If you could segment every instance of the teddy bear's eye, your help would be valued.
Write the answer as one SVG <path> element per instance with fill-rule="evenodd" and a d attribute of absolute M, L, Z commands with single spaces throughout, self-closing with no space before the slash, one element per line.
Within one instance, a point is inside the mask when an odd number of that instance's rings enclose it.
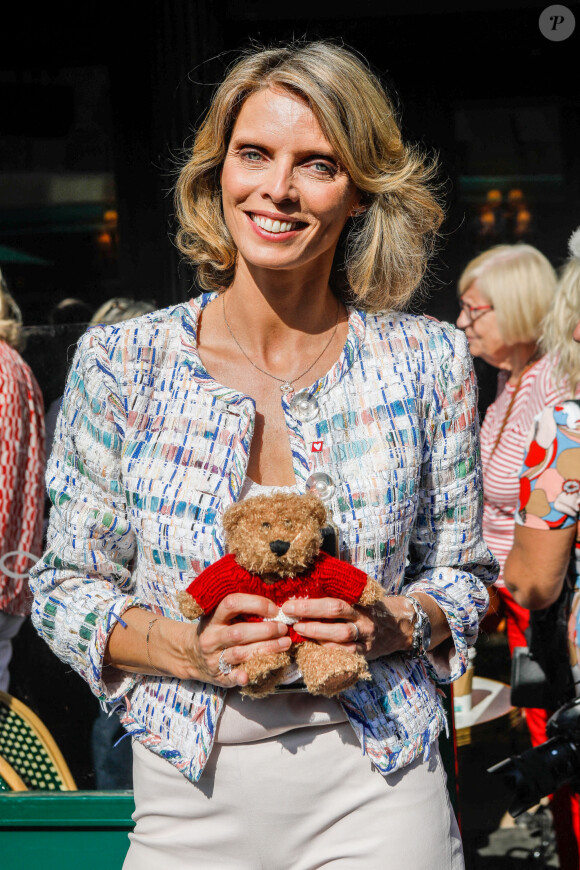
<path fill-rule="evenodd" d="M 293 524 L 291 520 L 290 519 L 286 519 L 285 522 L 285 526 L 289 528 L 291 528 Z"/>
<path fill-rule="evenodd" d="M 265 529 L 270 529 L 270 523 L 268 522 L 263 522 L 262 524 L 262 528 Z"/>

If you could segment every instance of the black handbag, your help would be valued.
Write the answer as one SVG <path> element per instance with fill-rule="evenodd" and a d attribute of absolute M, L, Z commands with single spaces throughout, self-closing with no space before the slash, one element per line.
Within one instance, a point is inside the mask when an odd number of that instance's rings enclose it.
<path fill-rule="evenodd" d="M 568 649 L 568 621 L 574 588 L 569 571 L 564 581 L 561 593 L 557 601 L 545 609 L 531 612 L 530 625 L 526 633 L 529 647 L 515 647 L 512 659 L 511 686 L 511 702 L 513 706 L 540 708 L 554 711 L 575 696 Z"/>

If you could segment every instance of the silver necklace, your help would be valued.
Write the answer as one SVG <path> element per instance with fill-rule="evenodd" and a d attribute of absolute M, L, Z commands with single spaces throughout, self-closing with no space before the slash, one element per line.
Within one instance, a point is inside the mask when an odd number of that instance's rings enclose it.
<path fill-rule="evenodd" d="M 238 348 L 251 365 L 257 370 L 280 383 L 280 391 L 290 399 L 295 392 L 293 383 L 306 375 L 315 365 L 327 350 L 335 336 L 338 326 L 339 320 L 340 306 L 337 299 L 337 313 L 335 326 L 329 339 L 320 353 L 314 360 L 308 368 L 299 375 L 286 379 L 276 376 L 262 368 L 252 361 L 236 337 L 227 319 L 225 309 L 225 293 L 222 294 L 222 311 L 225 324 L 230 334 Z"/>

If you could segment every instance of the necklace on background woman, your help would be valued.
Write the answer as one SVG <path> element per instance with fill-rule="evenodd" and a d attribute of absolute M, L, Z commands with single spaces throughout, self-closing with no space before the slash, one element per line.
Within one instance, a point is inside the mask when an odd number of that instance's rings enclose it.
<path fill-rule="evenodd" d="M 294 395 L 295 391 L 293 383 L 299 380 L 311 371 L 311 370 L 324 354 L 330 345 L 335 336 L 338 327 L 340 310 L 340 305 L 337 298 L 337 312 L 335 325 L 329 339 L 322 350 L 305 371 L 291 378 L 281 378 L 265 370 L 252 361 L 236 337 L 226 317 L 225 304 L 225 292 L 222 296 L 222 309 L 224 322 L 230 334 L 240 351 L 252 366 L 257 370 L 280 383 L 280 391 L 290 399 Z"/>
<path fill-rule="evenodd" d="M 518 393 L 521 386 L 524 374 L 540 359 L 542 354 L 538 348 L 525 365 L 519 375 L 516 383 L 499 431 L 490 454 L 490 458 L 493 456 L 500 442 L 500 440 L 512 411 Z"/>

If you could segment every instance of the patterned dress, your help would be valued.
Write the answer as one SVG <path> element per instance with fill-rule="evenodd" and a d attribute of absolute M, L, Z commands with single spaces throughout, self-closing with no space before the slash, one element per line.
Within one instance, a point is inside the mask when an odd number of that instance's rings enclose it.
<path fill-rule="evenodd" d="M 520 498 L 516 520 L 518 524 L 542 530 L 556 530 L 575 526 L 577 530 L 573 556 L 576 579 L 576 591 L 573 598 L 568 632 L 571 663 L 577 694 L 580 694 L 580 429 L 580 402 L 568 401 L 545 410 L 538 418 L 530 438 L 520 480 Z"/>

